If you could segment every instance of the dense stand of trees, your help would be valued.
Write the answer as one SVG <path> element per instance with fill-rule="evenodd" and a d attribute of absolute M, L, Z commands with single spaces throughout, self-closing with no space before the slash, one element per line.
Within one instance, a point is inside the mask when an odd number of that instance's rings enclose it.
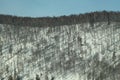
<path fill-rule="evenodd" d="M 95 23 L 93 22 L 98 22 L 107 21 L 109 25 L 111 21 L 119 22 L 120 20 L 120 12 L 115 12 L 109 11 L 111 12 L 103 11 L 101 12 L 95 12 L 82 14 L 76 15 L 63 16 L 57 17 L 40 17 L 36 18 L 28 17 L 20 17 L 8 15 L 0 15 L 0 24 L 10 24 L 18 26 L 36 26 L 40 27 L 51 26 L 55 26 L 66 25 L 77 24 L 81 23 L 88 22 L 91 24 Z"/>

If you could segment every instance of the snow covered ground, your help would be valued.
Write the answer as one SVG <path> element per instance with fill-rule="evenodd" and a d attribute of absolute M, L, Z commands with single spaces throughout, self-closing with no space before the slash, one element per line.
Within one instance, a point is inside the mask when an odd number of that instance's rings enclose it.
<path fill-rule="evenodd" d="M 14 80 L 19 80 L 18 77 L 22 80 L 36 80 L 36 76 L 38 75 L 39 76 L 41 80 L 46 80 L 47 76 L 49 80 L 54 76 L 54 80 L 119 80 L 120 78 L 120 23 L 115 22 L 111 22 L 110 26 L 105 22 L 97 22 L 92 26 L 88 23 L 79 24 L 73 25 L 69 25 L 50 27 L 42 27 L 16 26 L 10 25 L 0 24 L 0 79 L 4 78 L 4 80 L 8 80 L 9 76 L 13 76 Z"/>

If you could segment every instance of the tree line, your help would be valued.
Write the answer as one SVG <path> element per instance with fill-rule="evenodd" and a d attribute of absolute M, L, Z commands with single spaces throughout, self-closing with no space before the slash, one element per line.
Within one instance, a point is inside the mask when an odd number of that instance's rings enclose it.
<path fill-rule="evenodd" d="M 1 14 L 0 17 L 0 24 L 8 24 L 18 26 L 34 26 L 32 27 L 36 26 L 40 27 L 53 26 L 69 25 L 83 23 L 87 22 L 91 24 L 93 24 L 95 22 L 100 22 L 107 21 L 109 25 L 111 21 L 119 22 L 120 20 L 120 14 L 119 10 L 118 12 L 108 11 L 110 12 L 106 11 L 100 11 L 102 12 L 95 11 L 97 12 L 85 13 L 86 14 L 72 15 L 67 16 L 63 15 L 65 16 L 53 17 L 35 17 L 37 18 L 33 17 L 21 17 L 9 15 L 5 15 Z"/>

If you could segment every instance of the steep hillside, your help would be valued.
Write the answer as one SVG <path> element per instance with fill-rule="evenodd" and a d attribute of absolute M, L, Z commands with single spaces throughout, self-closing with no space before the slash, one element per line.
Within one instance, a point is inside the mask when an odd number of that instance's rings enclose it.
<path fill-rule="evenodd" d="M 69 24 L 65 22 L 63 25 L 62 22 L 61 22 L 57 25 L 56 26 L 57 20 L 54 25 L 54 23 L 49 24 L 48 27 L 45 23 L 43 26 L 38 26 L 34 24 L 36 26 L 24 25 L 16 25 L 18 21 L 19 24 L 21 18 L 19 18 L 16 22 L 8 23 L 2 20 L 4 19 L 9 21 L 8 18 L 3 17 L 3 19 L 0 19 L 0 73 L 0 79 L 3 80 L 39 80 L 38 77 L 41 80 L 52 80 L 53 77 L 54 79 L 55 80 L 119 80 L 120 78 L 120 24 L 119 19 L 120 21 L 120 16 L 116 17 L 116 15 L 111 17 L 111 16 L 107 17 L 105 21 L 105 16 L 98 21 L 92 20 L 93 15 L 89 19 L 91 21 L 83 21 L 77 22 L 77 17 L 70 22 L 73 22 Z M 57 18 L 59 22 L 60 21 L 65 20 L 65 18 L 61 19 L 62 18 Z M 73 19 L 68 16 L 67 18 L 71 19 Z M 33 18 L 33 20 L 37 19 L 38 18 Z M 28 19 L 28 23 L 30 23 L 29 20 L 31 19 Z M 110 11 L 106 13 L 110 14 Z M 88 20 L 86 18 L 82 18 L 86 20 Z M 94 14 L 92 13 L 91 13 L 87 15 Z M 25 19 L 23 19 L 24 23 Z M 32 21 L 31 24 L 33 25 Z M 83 15 L 84 16 L 87 14 Z M 49 18 L 52 19 L 54 18 Z M 115 19 L 117 20 L 112 20 Z"/>

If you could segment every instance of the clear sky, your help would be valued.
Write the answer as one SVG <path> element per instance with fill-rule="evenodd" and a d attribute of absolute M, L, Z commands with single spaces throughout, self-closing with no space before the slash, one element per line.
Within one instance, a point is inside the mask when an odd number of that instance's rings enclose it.
<path fill-rule="evenodd" d="M 100 11 L 104 10 L 113 11 L 120 11 L 120 0 L 0 0 L 0 14 L 5 14 L 21 16 L 30 16 L 34 17 L 51 16 L 56 16 L 65 15 L 76 14 L 89 12 L 94 11 Z"/>

